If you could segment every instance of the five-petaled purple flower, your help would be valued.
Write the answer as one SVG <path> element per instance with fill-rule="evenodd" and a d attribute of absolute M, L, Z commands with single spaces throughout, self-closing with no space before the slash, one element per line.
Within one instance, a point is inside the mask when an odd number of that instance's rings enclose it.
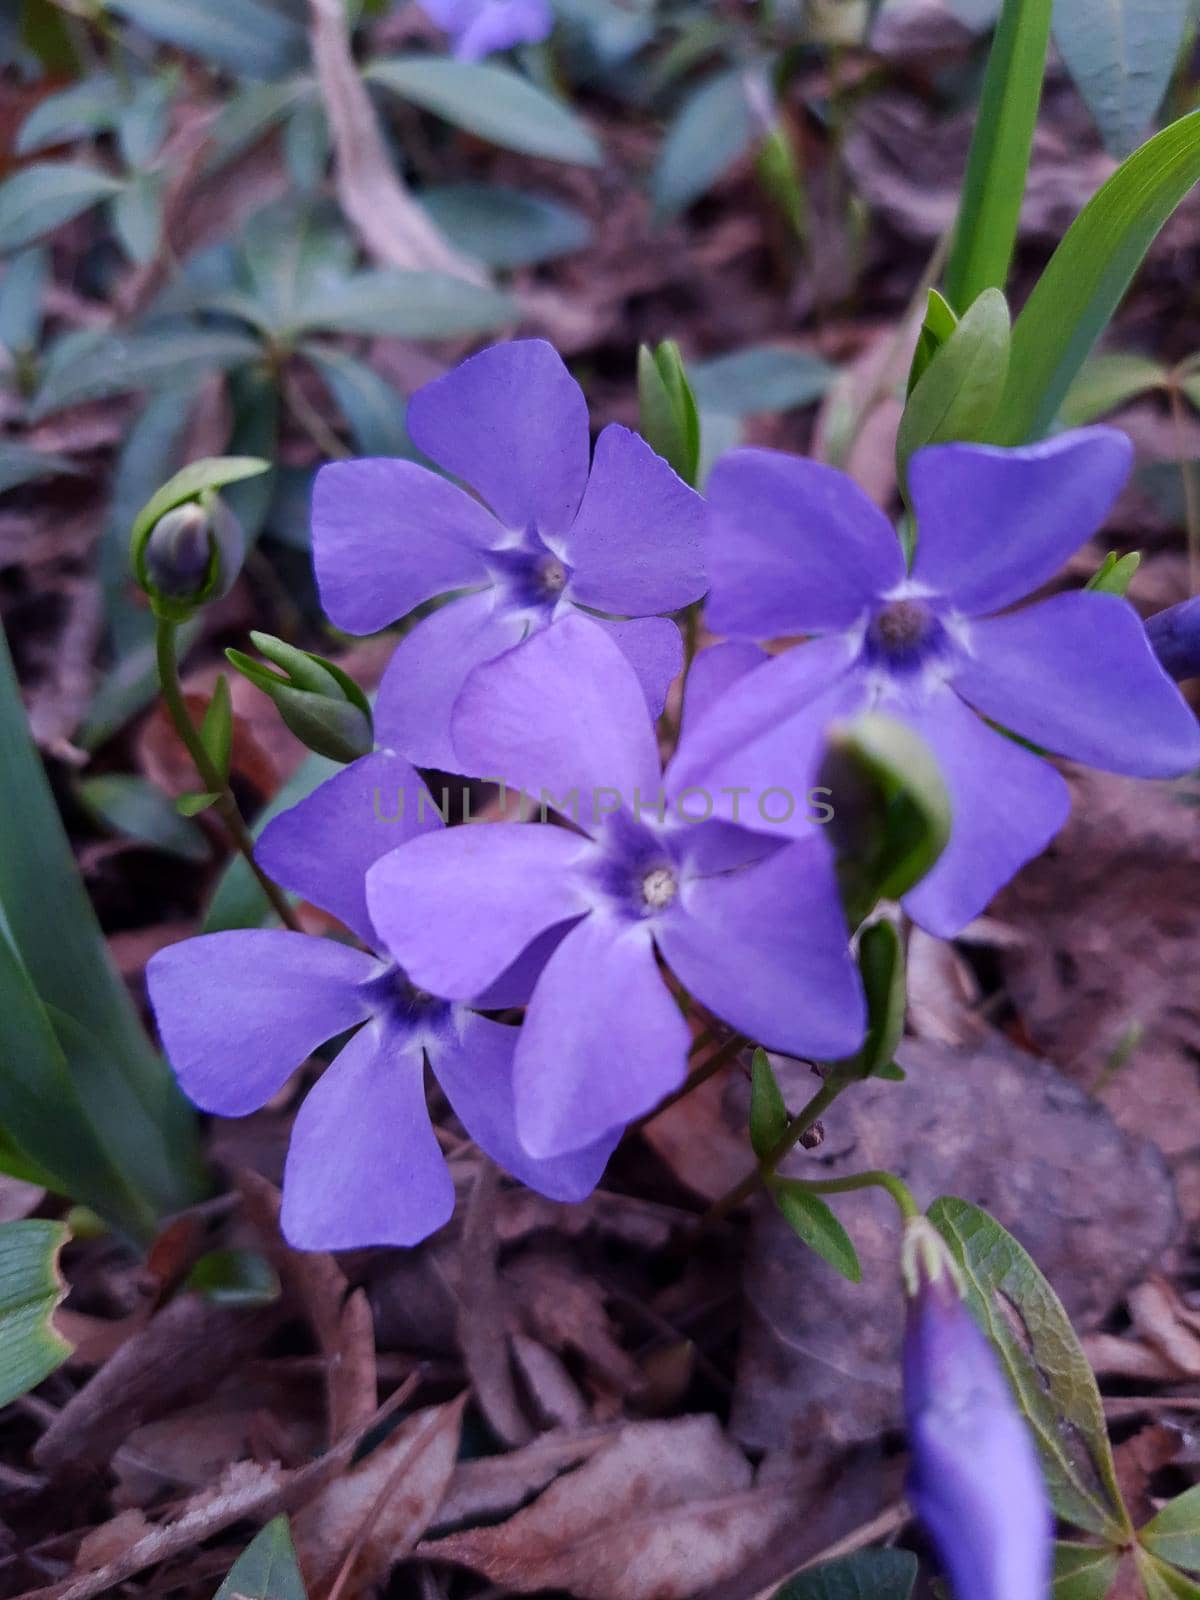
<path fill-rule="evenodd" d="M 578 830 L 546 823 L 498 823 L 456 828 L 411 840 L 368 872 L 368 905 L 380 937 L 417 983 L 454 998 L 476 997 L 540 936 L 558 940 L 536 981 L 516 1046 L 513 1082 L 518 1136 L 531 1154 L 550 1159 L 595 1143 L 649 1109 L 684 1080 L 690 1032 L 659 967 L 658 954 L 681 984 L 713 1013 L 756 1040 L 794 1054 L 837 1059 L 858 1047 L 865 1022 L 861 988 L 848 948 L 829 847 L 819 834 L 798 842 L 778 841 L 705 816 L 707 796 L 685 793 L 670 767 L 662 775 L 653 725 L 633 669 L 606 632 L 588 618 L 566 617 L 507 654 L 476 669 L 458 701 L 452 732 L 462 767 L 471 774 L 497 774 L 579 824 Z M 692 700 L 687 725 L 710 714 Z"/>
<path fill-rule="evenodd" d="M 903 1251 L 908 1298 L 903 1353 L 904 1399 L 911 1458 L 908 1492 L 912 1505 L 933 1539 L 957 1600 L 1044 1600 L 1050 1593 L 1053 1519 L 1032 1439 L 992 1348 L 964 1303 L 944 1241 L 925 1217 L 907 1224 Z"/>
<path fill-rule="evenodd" d="M 353 633 L 373 633 L 438 596 L 469 590 L 417 624 L 399 644 L 380 688 L 375 718 L 380 741 L 421 766 L 458 771 L 449 737 L 450 711 L 471 670 L 577 607 L 627 620 L 604 620 L 634 665 L 656 716 L 683 658 L 678 627 L 663 615 L 699 599 L 704 589 L 701 560 L 702 501 L 638 435 L 616 424 L 601 431 L 590 468 L 587 407 L 582 392 L 550 344 L 532 339 L 489 348 L 420 390 L 410 401 L 407 425 L 423 453 L 476 490 L 486 506 L 444 478 L 409 461 L 373 458 L 328 464 L 317 475 L 313 501 L 314 562 L 324 607 L 335 624 Z"/>
<path fill-rule="evenodd" d="M 184 1091 L 201 1108 L 227 1116 L 242 1116 L 263 1106 L 317 1047 L 352 1028 L 358 1028 L 304 1100 L 295 1121 L 284 1174 L 282 1229 L 294 1247 L 319 1250 L 416 1243 L 441 1226 L 454 1209 L 454 1185 L 430 1122 L 425 1093 L 426 1062 L 467 1131 L 485 1152 L 523 1182 L 557 1200 L 579 1200 L 595 1188 L 616 1138 L 552 1162 L 531 1159 L 515 1135 L 512 1072 L 517 1031 L 414 986 L 394 962 L 332 940 L 283 930 L 251 929 L 204 935 L 156 953 L 147 967 L 148 989 L 165 1049 Z M 354 762 L 268 826 L 257 849 L 258 859 L 277 880 L 337 917 L 372 949 L 379 946 L 364 897 L 365 873 L 401 839 L 426 835 L 442 823 L 418 775 L 401 757 L 379 751 Z M 525 1002 L 530 977 L 514 967 L 479 999 L 489 1010 Z M 378 796 L 388 796 L 386 819 Z"/>
<path fill-rule="evenodd" d="M 547 38 L 553 27 L 553 13 L 549 0 L 419 0 L 421 7 L 435 24 L 453 38 L 453 55 L 462 60 L 475 61 L 523 43 L 537 43 Z"/>
<path fill-rule="evenodd" d="M 887 518 L 850 479 L 830 467 L 763 449 L 736 449 L 718 463 L 710 480 L 708 621 L 715 631 L 747 640 L 806 633 L 823 636 L 747 671 L 708 718 L 688 757 L 690 782 L 806 786 L 831 722 L 873 707 L 911 726 L 934 751 L 955 815 L 952 839 L 937 864 L 904 901 L 913 918 L 940 937 L 959 931 L 1023 863 L 1042 850 L 1066 820 L 1070 798 L 1062 775 L 1037 755 L 988 725 L 990 721 L 1057 755 L 1135 776 L 1177 776 L 1200 762 L 1200 727 L 1156 659 L 1138 615 L 1124 599 L 1100 592 L 1064 592 L 1015 612 L 1006 609 L 1044 584 L 1103 521 L 1128 475 L 1132 451 L 1125 436 L 1096 426 L 1014 450 L 954 443 L 916 453 L 908 471 L 916 524 L 916 554 L 910 571 Z"/>

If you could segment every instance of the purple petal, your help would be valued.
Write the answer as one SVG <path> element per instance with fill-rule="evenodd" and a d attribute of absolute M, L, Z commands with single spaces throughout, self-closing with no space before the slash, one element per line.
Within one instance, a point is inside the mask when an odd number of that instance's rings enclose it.
<path fill-rule="evenodd" d="M 677 912 L 664 918 L 656 937 L 664 957 L 689 991 L 716 1015 L 759 1043 L 795 1055 L 834 1059 L 851 1054 L 862 1041 L 865 1009 L 857 969 L 852 959 L 830 851 L 823 838 L 796 842 L 747 869 L 685 880 Z"/>
<path fill-rule="evenodd" d="M 714 816 L 768 833 L 779 839 L 808 836 L 813 828 L 807 796 L 815 781 L 831 723 L 859 711 L 867 699 L 868 689 L 864 676 L 848 670 L 854 647 L 840 634 L 798 646 L 741 676 L 688 731 L 667 771 L 667 793 L 676 801 L 691 788 L 712 799 Z M 687 798 L 683 806 L 690 815 L 700 815 L 700 802 Z"/>
<path fill-rule="evenodd" d="M 376 632 L 430 599 L 450 591 L 486 583 L 489 575 L 478 554 L 494 545 L 502 533 L 488 512 L 459 488 L 425 468 L 403 460 L 370 458 L 326 464 L 318 471 L 314 485 L 312 515 L 314 565 L 323 608 L 336 626 L 360 635 Z"/>
<path fill-rule="evenodd" d="M 1014 613 L 974 623 L 969 634 L 973 658 L 955 672 L 954 688 L 984 715 L 1057 754 L 1107 770 L 1143 777 L 1176 776 L 1200 764 L 1200 724 L 1155 656 L 1140 618 L 1125 600 L 1109 593 L 1078 591 L 1058 595 Z"/>
<path fill-rule="evenodd" d="M 430 1063 L 454 1110 L 475 1143 L 507 1172 L 538 1192 L 556 1200 L 574 1202 L 584 1199 L 597 1185 L 622 1130 L 618 1129 L 590 1147 L 548 1160 L 537 1160 L 529 1155 L 517 1138 L 513 1089 L 513 1062 L 518 1030 L 469 1013 L 459 1013 L 460 1039 L 430 1049 Z"/>
<path fill-rule="evenodd" d="M 544 793 L 558 810 L 571 811 L 568 798 L 578 790 L 576 820 L 586 827 L 604 790 L 615 791 L 630 805 L 634 789 L 651 796 L 659 789 L 660 769 L 655 734 L 637 676 L 619 647 L 595 621 L 576 613 L 565 616 L 504 655 L 475 669 L 459 698 L 452 722 L 452 735 L 459 758 L 458 770 L 480 777 L 500 776 L 539 799 Z"/>
<path fill-rule="evenodd" d="M 473 1004 L 479 1011 L 500 1011 L 527 1005 L 546 963 L 574 923 L 562 922 L 548 928 L 534 938 L 496 980 L 473 997 Z"/>
<path fill-rule="evenodd" d="M 309 796 L 274 819 L 264 831 L 255 851 L 256 859 L 275 880 L 341 921 L 373 948 L 377 941 L 366 906 L 365 875 L 374 862 L 412 837 L 442 826 L 441 818 L 421 778 L 402 757 L 383 750 L 361 758 L 319 786 Z"/>
<path fill-rule="evenodd" d="M 904 577 L 904 562 L 898 539 L 886 517 L 850 478 L 829 466 L 766 449 L 748 448 L 733 450 L 718 461 L 708 481 L 709 515 L 704 551 L 711 589 L 707 617 L 714 632 L 756 639 L 845 628 L 854 623 L 872 600 L 894 587 Z"/>
<path fill-rule="evenodd" d="M 1200 677 L 1200 596 L 1193 597 L 1156 613 L 1146 621 L 1147 636 L 1161 664 L 1170 677 L 1179 681 Z"/>
<path fill-rule="evenodd" d="M 569 527 L 580 504 L 588 474 L 589 433 L 586 403 L 579 387 L 552 346 L 543 340 L 525 340 L 492 346 L 420 389 L 409 402 L 407 421 L 411 438 L 429 458 L 478 491 L 507 529 L 524 532 L 532 522 L 543 535 L 560 535 Z"/>
<path fill-rule="evenodd" d="M 281 1226 L 288 1243 L 298 1249 L 323 1251 L 419 1243 L 449 1220 L 454 1206 L 454 1186 L 430 1122 L 425 1096 L 423 1054 L 408 1034 L 395 1031 L 384 1022 L 372 1022 L 361 1030 L 330 1065 L 307 1096 L 295 1120 L 284 1175 Z"/>
<path fill-rule="evenodd" d="M 546 824 L 486 823 L 458 827 L 412 841 L 373 866 L 367 877 L 367 899 L 373 923 L 390 951 L 416 985 L 447 999 L 472 1000 L 499 977 L 540 932 L 590 909 L 575 867 L 590 845 L 580 835 Z"/>
<path fill-rule="evenodd" d="M 933 591 L 947 596 L 968 616 L 996 611 L 1040 588 L 1103 523 L 1130 472 L 1133 450 L 1126 436 L 1108 427 L 1075 430 L 1031 446 L 1013 449 L 956 443 L 929 447 L 916 453 L 909 466 L 909 482 L 918 531 L 912 578 Z"/>
<path fill-rule="evenodd" d="M 950 841 L 932 870 L 903 900 L 904 907 L 921 926 L 938 937 L 950 938 L 976 916 L 1025 863 L 1040 853 L 1064 824 L 1070 809 L 1069 791 L 1060 774 L 1045 761 L 985 725 L 955 694 L 945 688 L 923 709 L 895 713 L 927 742 L 936 758 L 951 801 L 953 824 Z"/>
<path fill-rule="evenodd" d="M 637 617 L 622 621 L 592 616 L 591 621 L 605 630 L 617 643 L 637 674 L 652 718 L 656 719 L 662 714 L 670 687 L 683 665 L 683 642 L 678 626 L 666 617 Z"/>
<path fill-rule="evenodd" d="M 191 939 L 157 952 L 147 965 L 147 985 L 163 1046 L 185 1094 L 203 1110 L 239 1117 L 263 1106 L 317 1047 L 371 1014 L 362 986 L 380 969 L 375 958 L 344 945 L 288 931 L 255 929 L 220 932 Z"/>
<path fill-rule="evenodd" d="M 450 720 L 454 704 L 470 672 L 479 664 L 496 657 L 520 641 L 526 626 L 519 617 L 497 605 L 497 591 L 490 589 L 449 602 L 416 624 L 397 646 L 381 683 L 375 707 L 375 728 L 380 743 L 401 752 L 420 767 L 452 772 L 460 770 L 450 736 Z"/>
<path fill-rule="evenodd" d="M 477 61 L 495 52 L 506 50 L 522 43 L 535 43 L 547 38 L 553 26 L 553 14 L 546 0 L 488 0 L 479 11 L 477 18 L 460 34 L 453 54 L 460 60 Z"/>
<path fill-rule="evenodd" d="M 587 1149 L 649 1110 L 684 1080 L 689 1039 L 688 1027 L 658 971 L 648 930 L 600 915 L 588 917 L 569 933 L 545 968 L 529 1006 L 517 1045 L 515 1079 L 518 1135 L 530 1154 L 545 1159 Z"/>
<path fill-rule="evenodd" d="M 680 740 L 688 739 L 702 717 L 737 680 L 756 667 L 762 665 L 771 658 L 757 645 L 742 641 L 732 641 L 707 648 L 694 658 L 686 679 Z"/>
<path fill-rule="evenodd" d="M 701 546 L 704 515 L 703 501 L 639 435 L 617 424 L 603 429 L 597 441 L 590 477 L 577 517 L 563 541 L 563 553 L 572 570 L 566 593 L 575 602 L 603 611 L 633 616 L 676 610 L 700 598 L 705 590 Z"/>

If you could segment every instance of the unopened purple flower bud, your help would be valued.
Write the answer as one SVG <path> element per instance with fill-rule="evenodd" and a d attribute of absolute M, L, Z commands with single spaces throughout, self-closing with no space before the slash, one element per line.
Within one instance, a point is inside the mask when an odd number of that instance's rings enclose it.
<path fill-rule="evenodd" d="M 963 1300 L 957 1269 L 942 1238 L 923 1216 L 907 1225 L 902 1257 L 908 1302 L 903 1354 L 905 1408 L 911 1455 L 909 1498 L 934 1543 L 957 1600 L 1044 1600 L 1050 1591 L 1053 1519 L 1033 1442 L 994 1352 Z"/>
<path fill-rule="evenodd" d="M 1200 596 L 1196 596 L 1166 609 L 1149 618 L 1146 624 L 1147 636 L 1165 671 L 1178 681 L 1200 677 Z"/>
<path fill-rule="evenodd" d="M 133 546 L 134 575 L 158 609 L 175 620 L 183 620 L 194 608 L 227 594 L 237 576 L 244 556 L 244 538 L 239 521 L 220 497 L 210 492 L 200 499 L 188 501 L 165 512 Z"/>

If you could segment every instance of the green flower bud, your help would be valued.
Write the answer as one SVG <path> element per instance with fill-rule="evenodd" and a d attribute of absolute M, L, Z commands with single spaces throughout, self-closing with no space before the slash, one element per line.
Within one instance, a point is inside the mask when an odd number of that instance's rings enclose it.
<path fill-rule="evenodd" d="M 373 723 L 368 700 L 353 679 L 334 663 L 264 633 L 252 632 L 251 637 L 257 649 L 282 672 L 275 672 L 235 648 L 226 651 L 227 658 L 238 671 L 274 701 L 286 726 L 307 748 L 330 759 L 348 763 L 370 752 L 374 744 Z"/>
<path fill-rule="evenodd" d="M 694 487 L 698 473 L 700 450 L 700 432 L 697 408 L 678 345 L 668 339 L 652 350 L 646 345 L 640 346 L 638 357 L 638 384 L 641 433 L 652 448 L 669 463 L 684 482 Z"/>

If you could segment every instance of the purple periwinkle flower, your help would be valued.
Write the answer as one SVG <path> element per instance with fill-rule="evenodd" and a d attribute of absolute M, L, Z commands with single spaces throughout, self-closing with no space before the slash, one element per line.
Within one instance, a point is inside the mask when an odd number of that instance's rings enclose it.
<path fill-rule="evenodd" d="M 1015 611 L 1008 608 L 1043 585 L 1103 521 L 1128 475 L 1132 448 L 1115 430 L 1094 426 L 1015 450 L 955 443 L 919 451 L 908 468 L 917 544 L 910 570 L 888 519 L 849 478 L 829 467 L 764 449 L 736 449 L 711 474 L 707 558 L 711 587 L 707 618 L 714 630 L 740 639 L 820 635 L 744 673 L 707 717 L 688 754 L 687 775 L 692 783 L 807 787 L 831 723 L 874 708 L 908 725 L 933 749 L 955 812 L 952 838 L 939 861 L 903 904 L 932 933 L 949 937 L 976 915 L 1017 869 L 1045 847 L 1069 814 L 1068 787 L 1054 767 L 990 722 L 1047 751 L 1108 770 L 1146 777 L 1179 775 L 1200 763 L 1200 728 L 1159 663 L 1134 608 L 1115 595 L 1086 591 L 1062 593 Z M 798 834 L 808 825 L 799 813 L 789 826 Z"/>
<path fill-rule="evenodd" d="M 1147 635 L 1161 664 L 1171 677 L 1180 681 L 1200 677 L 1200 596 L 1195 596 L 1155 614 L 1147 620 Z"/>
<path fill-rule="evenodd" d="M 400 643 L 381 685 L 374 718 L 381 742 L 423 767 L 459 771 L 449 737 L 450 711 L 471 670 L 578 607 L 598 612 L 634 665 L 656 716 L 682 659 L 679 629 L 664 615 L 701 597 L 704 587 L 701 559 L 702 501 L 636 433 L 614 424 L 600 432 L 591 466 L 585 396 L 551 345 L 531 339 L 490 347 L 423 388 L 410 401 L 408 423 L 413 440 L 430 459 L 475 489 L 480 500 L 426 468 L 404 460 L 373 458 L 328 464 L 317 475 L 313 501 L 314 561 L 323 604 L 333 623 L 353 633 L 373 633 L 440 595 L 468 590 L 417 624 Z"/>
<path fill-rule="evenodd" d="M 922 1216 L 907 1225 L 904 1244 L 907 1309 L 903 1353 L 904 1398 L 911 1459 L 908 1498 L 933 1539 L 956 1600 L 1047 1600 L 1051 1582 L 1053 1518 L 1032 1438 L 992 1348 L 962 1298 L 953 1261 L 934 1226 Z"/>
<path fill-rule="evenodd" d="M 371 918 L 390 951 L 420 985 L 456 999 L 477 996 L 538 938 L 554 945 L 535 983 L 516 1045 L 513 1081 L 517 1134 L 530 1154 L 549 1159 L 595 1144 L 652 1107 L 684 1080 L 690 1032 L 657 958 L 699 1002 L 750 1037 L 793 1054 L 835 1059 L 855 1050 L 863 1034 L 864 1010 L 858 975 L 848 948 L 829 847 L 820 834 L 790 843 L 707 817 L 712 798 L 661 772 L 654 727 L 634 670 L 604 628 L 583 616 L 568 616 L 473 673 L 456 706 L 452 732 L 461 768 L 472 774 L 497 774 L 578 826 L 509 822 L 459 827 L 413 839 L 377 863 L 367 875 Z M 687 717 L 703 726 L 708 713 L 692 705 Z"/>
<path fill-rule="evenodd" d="M 580 1200 L 596 1186 L 616 1138 L 552 1162 L 532 1160 L 516 1138 L 512 1092 L 513 1049 L 518 1031 L 415 986 L 392 959 L 331 940 L 283 930 L 249 929 L 203 935 L 158 952 L 147 966 L 148 987 L 163 1045 L 185 1093 L 202 1109 L 233 1118 L 263 1107 L 316 1048 L 352 1028 L 357 1029 L 305 1098 L 294 1122 L 284 1178 L 281 1226 L 296 1248 L 321 1250 L 416 1243 L 440 1227 L 452 1213 L 455 1189 L 430 1121 L 425 1094 L 426 1063 L 473 1140 L 511 1174 L 554 1199 Z M 363 895 L 366 869 L 400 840 L 441 828 L 441 819 L 416 772 L 397 755 L 380 751 L 356 761 L 268 825 L 257 855 L 274 878 L 337 917 L 372 949 L 379 947 Z M 526 998 L 529 977 L 513 969 L 479 1001 L 491 1009 L 519 1004 Z"/>
<path fill-rule="evenodd" d="M 452 38 L 454 55 L 461 60 L 475 61 L 523 43 L 537 43 L 547 38 L 553 27 L 553 12 L 548 0 L 419 0 L 421 7 L 435 24 Z"/>

